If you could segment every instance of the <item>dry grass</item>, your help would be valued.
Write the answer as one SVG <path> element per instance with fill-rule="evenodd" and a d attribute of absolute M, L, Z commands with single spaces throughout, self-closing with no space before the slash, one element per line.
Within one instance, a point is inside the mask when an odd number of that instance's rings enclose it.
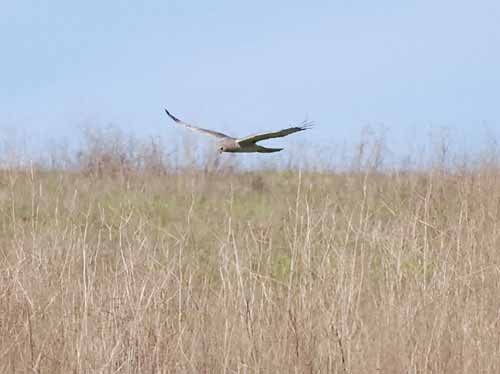
<path fill-rule="evenodd" d="M 0 372 L 5 373 L 161 373 L 238 373 L 500 373 L 500 169 L 490 162 L 468 169 L 429 168 L 423 171 L 380 173 L 368 168 L 342 173 L 279 171 L 232 172 L 226 171 L 171 171 L 159 164 L 159 172 L 152 169 L 137 169 L 119 160 L 117 170 L 89 164 L 97 172 L 6 168 L 0 175 Z"/>

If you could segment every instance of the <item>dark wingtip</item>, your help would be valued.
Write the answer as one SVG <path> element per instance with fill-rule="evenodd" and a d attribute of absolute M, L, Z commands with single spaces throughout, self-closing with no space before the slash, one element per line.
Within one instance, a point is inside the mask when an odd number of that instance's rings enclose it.
<path fill-rule="evenodd" d="M 174 116 L 165 108 L 166 109 L 164 109 L 167 115 L 176 122 L 180 122 L 180 120 Z"/>
<path fill-rule="evenodd" d="M 314 122 L 306 120 L 305 120 L 297 127 L 301 130 L 299 131 L 302 131 L 313 128 L 315 124 Z"/>

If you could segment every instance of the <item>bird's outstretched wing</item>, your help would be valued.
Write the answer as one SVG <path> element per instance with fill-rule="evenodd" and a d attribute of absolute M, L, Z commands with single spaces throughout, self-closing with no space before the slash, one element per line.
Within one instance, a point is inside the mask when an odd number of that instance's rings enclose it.
<path fill-rule="evenodd" d="M 192 130 L 200 132 L 220 138 L 231 138 L 231 137 L 225 134 L 218 132 L 198 127 L 189 124 L 183 121 L 182 121 L 174 116 L 166 109 L 165 110 L 166 114 L 177 123 L 182 125 Z"/>
<path fill-rule="evenodd" d="M 259 141 L 272 138 L 284 137 L 293 133 L 306 130 L 312 127 L 312 123 L 307 121 L 303 121 L 299 126 L 292 127 L 278 131 L 252 135 L 243 138 L 237 139 L 237 143 L 241 146 L 254 144 Z"/>

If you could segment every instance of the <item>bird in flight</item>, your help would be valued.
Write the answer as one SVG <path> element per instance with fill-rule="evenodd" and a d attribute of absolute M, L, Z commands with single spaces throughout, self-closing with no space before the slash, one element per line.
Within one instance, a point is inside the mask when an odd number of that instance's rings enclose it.
<path fill-rule="evenodd" d="M 269 132 L 265 133 L 252 135 L 241 138 L 235 138 L 222 133 L 194 126 L 183 121 L 174 116 L 166 108 L 165 110 L 166 114 L 177 123 L 186 127 L 189 129 L 210 135 L 218 138 L 218 152 L 241 153 L 270 153 L 282 151 L 284 148 L 269 148 L 257 145 L 256 143 L 262 140 L 274 138 L 284 137 L 293 133 L 306 130 L 312 127 L 312 123 L 305 121 L 298 126 L 296 126 L 273 132 Z"/>

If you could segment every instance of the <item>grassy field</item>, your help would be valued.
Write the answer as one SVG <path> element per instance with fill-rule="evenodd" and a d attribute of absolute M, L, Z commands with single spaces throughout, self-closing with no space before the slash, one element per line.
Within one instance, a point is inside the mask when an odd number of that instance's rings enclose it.
<path fill-rule="evenodd" d="M 378 171 L 373 167 L 333 172 L 285 170 L 236 171 L 222 168 L 218 170 L 121 168 L 102 169 L 92 164 L 86 169 L 67 170 L 5 167 L 0 176 L 0 373 L 372 373 L 500 373 L 500 169 L 496 162 L 483 162 L 471 168 L 430 167 L 412 171 Z"/>

